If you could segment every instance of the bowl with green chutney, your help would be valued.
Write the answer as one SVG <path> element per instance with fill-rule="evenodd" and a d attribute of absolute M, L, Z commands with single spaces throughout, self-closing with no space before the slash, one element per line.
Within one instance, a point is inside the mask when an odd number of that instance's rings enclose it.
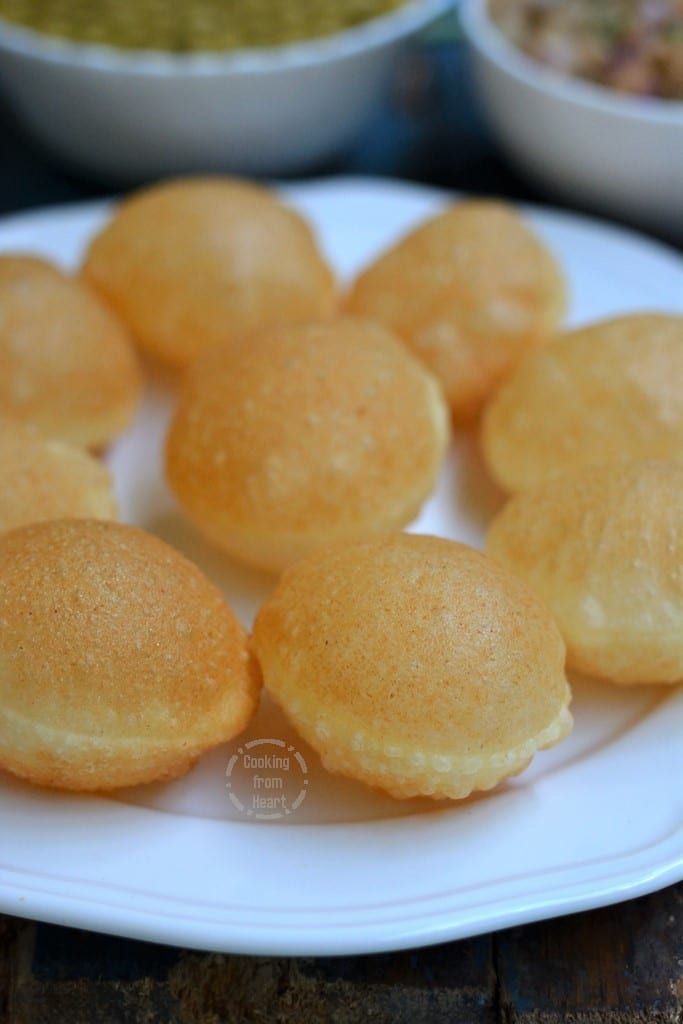
<path fill-rule="evenodd" d="M 0 85 L 29 131 L 70 166 L 110 182 L 130 183 L 164 175 L 206 170 L 261 175 L 294 173 L 327 161 L 349 145 L 382 101 L 398 51 L 411 37 L 450 7 L 448 0 L 174 0 L 0 0 Z"/>

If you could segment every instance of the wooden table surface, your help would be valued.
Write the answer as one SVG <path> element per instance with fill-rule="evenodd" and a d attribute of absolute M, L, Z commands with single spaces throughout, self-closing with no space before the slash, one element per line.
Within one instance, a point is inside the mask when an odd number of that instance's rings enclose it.
<path fill-rule="evenodd" d="M 0 917 L 0 1024 L 224 1024 L 356 1024 L 583 1024 L 679 1024 L 683 1019 L 683 885 L 619 906 L 417 951 L 345 958 L 264 958 L 203 954 Z"/>
<path fill-rule="evenodd" d="M 224 1024 L 275 1024 L 367 1021 L 371 1024 L 474 1024 L 496 1022 L 527 1024 L 627 1024 L 683 1021 L 683 885 L 620 906 L 413 952 L 333 959 L 250 958 L 188 952 L 0 916 L 0 1024 Z M 541 201 L 547 200 L 518 176 L 497 152 L 486 131 L 467 82 L 462 53 L 457 44 L 423 47 L 403 68 L 394 103 L 343 162 L 324 171 L 392 175 L 470 191 Z M 0 213 L 104 194 L 100 187 L 65 174 L 23 135 L 9 113 L 0 109 Z"/>

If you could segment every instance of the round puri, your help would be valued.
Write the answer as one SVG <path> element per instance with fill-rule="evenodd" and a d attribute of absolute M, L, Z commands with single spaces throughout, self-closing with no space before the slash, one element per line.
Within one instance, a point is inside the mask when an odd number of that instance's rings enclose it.
<path fill-rule="evenodd" d="M 369 322 L 349 319 L 323 324 L 273 329 L 241 343 L 211 349 L 192 367 L 167 441 L 167 474 L 171 486 L 193 520 L 212 540 L 236 557 L 263 569 L 278 570 L 321 546 L 335 542 L 353 541 L 398 528 L 413 519 L 434 485 L 449 436 L 448 414 L 438 383 L 389 332 Z"/>
<path fill-rule="evenodd" d="M 503 778 L 523 770 L 537 750 L 554 744 L 571 730 L 570 691 L 564 675 L 565 647 L 552 617 L 529 590 L 485 556 L 461 544 L 434 537 L 402 534 L 314 555 L 289 569 L 258 615 L 252 641 L 267 687 L 307 742 L 318 751 L 326 767 L 383 789 L 398 797 L 423 796 L 462 798 L 474 790 L 491 788 Z"/>
<path fill-rule="evenodd" d="M 81 448 L 43 437 L 34 426 L 0 418 L 0 527 L 0 533 L 35 522 L 68 517 L 106 519 L 117 519 L 117 507 L 114 499 L 112 478 L 104 465 Z"/>
<path fill-rule="evenodd" d="M 488 539 L 488 551 L 507 568 L 528 582 L 554 612 L 567 644 L 570 665 L 589 674 L 620 683 L 675 683 L 683 680 L 683 462 L 647 461 L 589 468 L 554 479 L 539 488 L 514 497 L 493 522 Z"/>
<path fill-rule="evenodd" d="M 456 421 L 471 420 L 525 352 L 556 329 L 565 308 L 565 292 L 562 274 L 548 251 L 511 207 L 492 201 L 471 201 L 453 207 L 418 228 L 383 255 L 356 280 L 347 301 L 348 311 L 373 317 L 395 330 L 440 378 Z"/>
<path fill-rule="evenodd" d="M 0 255 L 0 414 L 36 424 L 48 436 L 88 447 L 101 447 L 128 426 L 136 410 L 140 391 L 140 374 L 132 344 L 125 329 L 86 284 L 64 274 L 48 263 L 33 257 Z"/>
<path fill-rule="evenodd" d="M 28 526 L 0 536 L 0 766 L 36 784 L 71 790 L 104 790 L 178 776 L 186 772 L 203 752 L 243 730 L 254 710 L 258 692 L 257 673 L 247 654 L 245 633 L 215 587 L 190 562 L 157 538 L 129 526 L 88 520 L 62 520 Z"/>
<path fill-rule="evenodd" d="M 336 303 L 334 278 L 319 251 L 313 235 L 305 221 L 264 189 L 228 179 L 179 180 L 145 189 L 120 205 L 109 225 L 92 241 L 83 269 L 87 278 L 108 299 L 144 349 L 171 365 L 184 366 L 209 345 L 270 324 L 330 316 Z"/>
<path fill-rule="evenodd" d="M 482 443 L 485 459 L 494 478 L 505 489 L 512 492 L 537 487 L 556 472 L 577 469 L 593 463 L 635 459 L 681 457 L 683 453 L 683 317 L 654 314 L 640 314 L 604 321 L 570 332 L 527 358 L 486 409 L 482 426 Z"/>

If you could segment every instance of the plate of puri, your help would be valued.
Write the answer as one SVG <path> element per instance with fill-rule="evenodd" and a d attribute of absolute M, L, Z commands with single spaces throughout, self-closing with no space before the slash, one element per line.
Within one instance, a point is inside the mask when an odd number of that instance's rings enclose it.
<path fill-rule="evenodd" d="M 216 176 L 163 182 L 117 201 L 81 204 L 13 216 L 0 223 L 0 871 L 0 910 L 9 914 L 201 949 L 271 955 L 351 954 L 420 946 L 623 900 L 682 880 L 683 668 L 683 264 L 676 254 L 642 236 L 580 216 L 376 180 L 339 178 L 273 189 Z"/>

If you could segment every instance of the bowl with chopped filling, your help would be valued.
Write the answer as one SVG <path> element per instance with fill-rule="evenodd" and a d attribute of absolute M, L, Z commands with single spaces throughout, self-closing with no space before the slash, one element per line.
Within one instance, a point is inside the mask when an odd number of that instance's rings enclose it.
<path fill-rule="evenodd" d="M 517 164 L 553 191 L 586 206 L 683 234 L 683 0 L 467 0 L 460 13 L 471 49 L 474 74 L 494 131 Z"/>
<path fill-rule="evenodd" d="M 444 12 L 453 0 L 78 0 L 0 0 L 0 84 L 30 131 L 67 162 L 109 181 L 131 182 L 167 174 L 216 169 L 257 175 L 295 172 L 328 159 L 348 146 L 382 100 L 396 55 L 409 38 Z"/>

